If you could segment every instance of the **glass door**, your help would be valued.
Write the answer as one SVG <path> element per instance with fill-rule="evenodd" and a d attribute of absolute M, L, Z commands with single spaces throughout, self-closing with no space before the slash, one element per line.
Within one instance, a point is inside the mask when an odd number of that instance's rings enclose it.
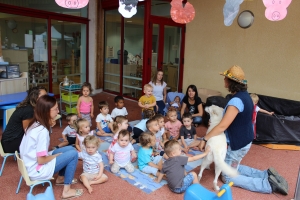
<path fill-rule="evenodd" d="M 183 62 L 180 62 L 183 55 L 181 51 L 182 41 L 182 33 L 183 27 L 181 26 L 168 25 L 157 23 L 152 23 L 152 39 L 151 62 L 151 71 L 152 79 L 156 74 L 157 70 L 162 70 L 164 74 L 163 78 L 167 85 L 167 91 L 181 91 L 180 76 L 181 69 L 183 65 Z"/>

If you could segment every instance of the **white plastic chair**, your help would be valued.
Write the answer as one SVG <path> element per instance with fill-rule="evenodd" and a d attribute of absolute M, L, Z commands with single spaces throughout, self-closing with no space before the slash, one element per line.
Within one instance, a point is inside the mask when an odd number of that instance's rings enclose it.
<path fill-rule="evenodd" d="M 6 160 L 9 156 L 13 156 L 16 154 L 12 153 L 5 153 L 2 146 L 1 141 L 0 143 L 0 154 L 3 158 L 4 159 L 2 165 L 0 172 L 0 176 L 2 176 L 2 174 L 6 161 Z"/>
<path fill-rule="evenodd" d="M 23 178 L 25 180 L 27 185 L 30 186 L 30 192 L 28 193 L 32 193 L 33 188 L 37 185 L 42 184 L 44 185 L 44 183 L 49 183 L 49 184 L 52 190 L 52 185 L 50 181 L 51 180 L 41 180 L 31 181 L 28 175 L 28 173 L 24 163 L 22 159 L 21 160 L 17 151 L 15 153 L 16 159 L 17 157 L 18 168 L 21 174 L 20 180 L 16 191 L 16 194 L 20 193 L 19 192 L 22 181 Z"/>

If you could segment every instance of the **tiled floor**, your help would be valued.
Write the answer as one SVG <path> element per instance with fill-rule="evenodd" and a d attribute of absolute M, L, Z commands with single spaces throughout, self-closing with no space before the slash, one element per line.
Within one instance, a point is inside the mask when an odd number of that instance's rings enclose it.
<path fill-rule="evenodd" d="M 273 150 L 256 145 L 252 145 L 251 149 L 242 162 L 243 164 L 260 169 L 266 169 L 271 166 L 275 167 L 287 180 L 289 184 L 289 195 L 285 196 L 278 194 L 261 194 L 234 187 L 232 189 L 233 199 L 240 200 L 275 200 L 280 199 L 287 200 L 292 199 L 294 195 L 299 165 L 299 151 Z M 138 189 L 121 179 L 105 171 L 105 174 L 108 175 L 109 181 L 103 184 L 93 186 L 94 192 L 90 195 L 81 183 L 74 184 L 74 188 L 83 188 L 85 192 L 79 199 L 88 199 L 86 200 L 96 199 L 119 200 L 119 199 L 126 200 L 132 199 L 137 200 L 158 200 L 169 199 L 176 200 L 183 199 L 183 195 L 173 194 L 166 185 L 151 194 L 147 194 Z M 23 181 L 19 194 L 15 194 L 20 175 L 17 168 L 17 164 L 11 157 L 7 161 L 3 174 L 0 178 L 0 199 L 7 200 L 25 199 L 26 195 L 29 191 L 29 187 Z M 126 107 L 128 111 L 129 115 L 128 117 L 130 121 L 135 120 L 140 118 L 140 110 L 137 106 L 137 102 L 129 100 L 125 100 Z M 203 186 L 212 191 L 212 182 L 214 178 L 213 165 L 211 170 L 205 170 L 201 182 Z M 113 100 L 114 96 L 106 93 L 101 93 L 94 96 L 95 108 L 97 108 L 97 103 L 104 100 L 108 101 L 111 111 L 114 107 Z M 51 135 L 51 146 L 57 145 L 59 143 L 58 138 L 60 138 L 62 130 L 66 125 L 66 122 L 64 118 L 63 125 L 61 128 L 57 125 L 53 128 L 53 132 Z M 58 186 L 54 185 L 53 188 L 56 199 L 59 199 L 62 192 L 62 186 Z M 197 133 L 200 137 L 205 134 L 206 128 L 202 126 L 197 128 Z M 75 176 L 78 177 L 82 171 L 82 162 L 79 160 Z M 38 193 L 43 191 L 45 187 L 38 186 L 34 189 L 34 193 Z M 197 174 L 199 171 L 199 167 L 194 170 Z M 95 109 L 95 116 L 99 113 L 97 109 Z M 4 160 L 0 157 L 0 164 Z M 221 181 L 219 179 L 219 185 L 222 185 Z"/>

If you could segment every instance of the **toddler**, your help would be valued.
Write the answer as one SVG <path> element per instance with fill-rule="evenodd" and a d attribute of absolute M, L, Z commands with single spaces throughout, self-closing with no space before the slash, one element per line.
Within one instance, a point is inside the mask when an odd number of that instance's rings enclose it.
<path fill-rule="evenodd" d="M 196 147 L 200 144 L 200 140 L 197 140 L 196 129 L 192 124 L 193 119 L 192 118 L 192 114 L 190 113 L 184 113 L 182 117 L 183 125 L 180 129 L 180 138 L 179 142 L 184 148 L 186 152 L 191 148 L 196 148 L 194 149 L 200 150 Z"/>
<path fill-rule="evenodd" d="M 153 153 L 153 148 L 155 145 L 156 141 L 155 136 L 154 134 L 150 132 L 145 132 L 147 133 L 142 133 L 139 139 L 141 146 L 138 152 L 138 166 L 141 171 L 148 174 L 152 174 L 155 176 L 160 176 L 161 174 L 158 170 L 162 170 L 162 156 Z"/>
<path fill-rule="evenodd" d="M 253 114 L 252 117 L 252 121 L 254 133 L 254 140 L 256 137 L 256 122 L 257 112 L 261 112 L 266 114 L 273 115 L 274 113 L 275 112 L 270 112 L 266 110 L 260 108 L 257 104 L 259 100 L 259 98 L 257 94 L 253 93 L 251 93 L 250 96 L 252 99 L 254 106 Z"/>
<path fill-rule="evenodd" d="M 128 173 L 132 173 L 134 171 L 134 167 L 131 162 L 131 158 L 134 159 L 136 158 L 136 154 L 134 149 L 131 143 L 130 142 L 130 132 L 126 130 L 121 130 L 118 135 L 118 140 L 116 144 L 112 147 L 109 158 L 109 162 L 112 166 L 111 165 L 111 170 L 114 174 L 115 173 L 119 172 L 120 168 L 125 168 Z"/>
<path fill-rule="evenodd" d="M 128 122 L 127 118 L 126 118 L 123 116 L 117 116 L 115 119 L 114 123 L 113 121 L 113 129 L 114 131 L 113 140 L 109 147 L 107 151 L 107 155 L 109 158 L 111 150 L 113 146 L 117 143 L 118 137 L 120 131 L 125 129 L 126 131 L 128 127 Z"/>
<path fill-rule="evenodd" d="M 100 114 L 97 115 L 96 122 L 97 126 L 96 133 L 98 136 L 112 136 L 111 131 L 113 129 L 112 127 L 112 123 L 113 121 L 109 113 L 109 109 L 108 104 L 106 101 L 101 101 L 98 106 L 100 110 Z"/>
<path fill-rule="evenodd" d="M 145 109 L 149 109 L 154 110 L 154 106 L 156 106 L 156 99 L 153 95 L 152 93 L 153 91 L 153 87 L 149 84 L 145 84 L 143 90 L 143 92 L 146 94 L 141 97 L 140 98 L 138 104 L 140 108 L 141 106 L 142 110 L 142 118 L 146 117 L 144 115 L 143 117 L 143 112 Z"/>
<path fill-rule="evenodd" d="M 83 144 L 84 139 L 89 135 L 94 135 L 94 131 L 90 131 L 90 125 L 88 120 L 86 119 L 79 119 L 77 120 L 79 121 L 75 122 L 77 133 L 76 137 L 76 141 L 75 146 L 78 152 L 78 156 L 80 160 L 81 159 L 83 158 L 82 153 L 85 149 L 85 146 Z"/>
<path fill-rule="evenodd" d="M 92 193 L 93 189 L 90 185 L 103 183 L 108 180 L 108 177 L 103 173 L 104 167 L 104 165 L 102 161 L 102 157 L 99 153 L 98 150 L 100 143 L 99 139 L 95 136 L 94 135 L 90 136 L 91 135 L 87 136 L 86 137 L 83 142 L 84 145 L 86 150 L 83 151 L 83 172 L 80 176 L 80 179 L 88 190 L 90 194 Z"/>
<path fill-rule="evenodd" d="M 155 147 L 157 151 L 163 151 L 164 145 L 164 144 L 167 140 L 167 137 L 165 131 L 165 127 L 164 116 L 160 114 L 156 114 L 153 118 L 153 119 L 157 120 L 159 128 L 158 132 L 155 135 L 156 139 L 156 143 Z"/>
<path fill-rule="evenodd" d="M 165 127 L 168 132 L 167 133 L 167 139 L 172 140 L 170 139 L 178 140 L 179 136 L 179 129 L 181 128 L 182 124 L 177 118 L 177 114 L 176 110 L 172 109 L 171 109 L 167 112 L 167 116 L 170 121 L 169 120 L 166 124 L 165 122 Z"/>
<path fill-rule="evenodd" d="M 175 108 L 178 112 L 179 111 L 181 110 L 181 106 L 180 102 L 181 100 L 179 96 L 176 96 L 174 99 L 174 101 L 170 102 L 171 107 Z"/>
<path fill-rule="evenodd" d="M 113 109 L 111 113 L 111 117 L 114 119 L 117 116 L 125 116 L 127 118 L 128 113 L 126 108 L 124 106 L 124 98 L 121 96 L 116 96 L 114 99 L 115 104 L 116 108 Z"/>
<path fill-rule="evenodd" d="M 80 118 L 84 118 L 88 120 L 90 124 L 91 127 L 92 125 L 91 117 L 92 119 L 94 116 L 94 108 L 93 101 L 92 97 L 88 96 L 91 94 L 92 90 L 91 84 L 87 82 L 86 82 L 82 84 L 81 91 L 82 95 L 78 100 L 77 105 L 77 109 L 78 117 Z"/>
<path fill-rule="evenodd" d="M 58 145 L 52 149 L 56 149 L 64 146 L 71 145 L 75 144 L 76 140 L 76 136 L 77 132 L 75 128 L 76 128 L 74 122 L 78 121 L 77 120 L 77 115 L 73 113 L 69 113 L 66 117 L 66 118 L 68 122 L 68 126 L 63 130 L 62 134 L 63 142 Z"/>
<path fill-rule="evenodd" d="M 133 134 L 132 138 L 133 138 L 131 141 L 132 144 L 137 143 L 135 142 L 139 143 L 139 137 L 142 133 L 147 131 L 146 122 L 155 115 L 155 114 L 154 110 L 148 109 L 144 109 L 146 110 L 143 110 L 144 119 L 143 119 L 137 124 L 133 127 Z"/>
<path fill-rule="evenodd" d="M 175 193 L 181 193 L 185 192 L 188 187 L 192 184 L 199 183 L 196 173 L 194 172 L 193 171 L 187 174 L 184 167 L 188 163 L 186 162 L 190 162 L 201 159 L 207 155 L 210 149 L 208 145 L 204 153 L 191 157 L 181 156 L 181 148 L 180 144 L 176 141 L 174 140 L 170 140 L 165 143 L 165 147 L 164 148 L 165 152 L 169 158 L 165 161 L 161 172 L 155 180 L 155 182 L 160 182 L 165 174 L 167 179 L 167 183 L 170 190 Z"/>

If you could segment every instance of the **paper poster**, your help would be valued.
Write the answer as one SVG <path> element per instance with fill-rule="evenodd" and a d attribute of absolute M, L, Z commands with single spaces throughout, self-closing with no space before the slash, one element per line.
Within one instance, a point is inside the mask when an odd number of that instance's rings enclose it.
<path fill-rule="evenodd" d="M 40 61 L 40 53 L 39 49 L 33 49 L 34 60 L 35 62 Z"/>
<path fill-rule="evenodd" d="M 29 48 L 33 48 L 33 35 L 27 34 L 25 34 L 25 47 Z"/>
<path fill-rule="evenodd" d="M 48 57 L 47 50 L 45 49 L 39 49 L 40 59 L 40 61 L 47 61 Z"/>
<path fill-rule="evenodd" d="M 268 20 L 273 21 L 279 21 L 285 18 L 287 14 L 287 8 L 290 4 L 292 0 L 263 0 L 263 2 L 266 8 L 265 12 L 265 16 Z"/>

